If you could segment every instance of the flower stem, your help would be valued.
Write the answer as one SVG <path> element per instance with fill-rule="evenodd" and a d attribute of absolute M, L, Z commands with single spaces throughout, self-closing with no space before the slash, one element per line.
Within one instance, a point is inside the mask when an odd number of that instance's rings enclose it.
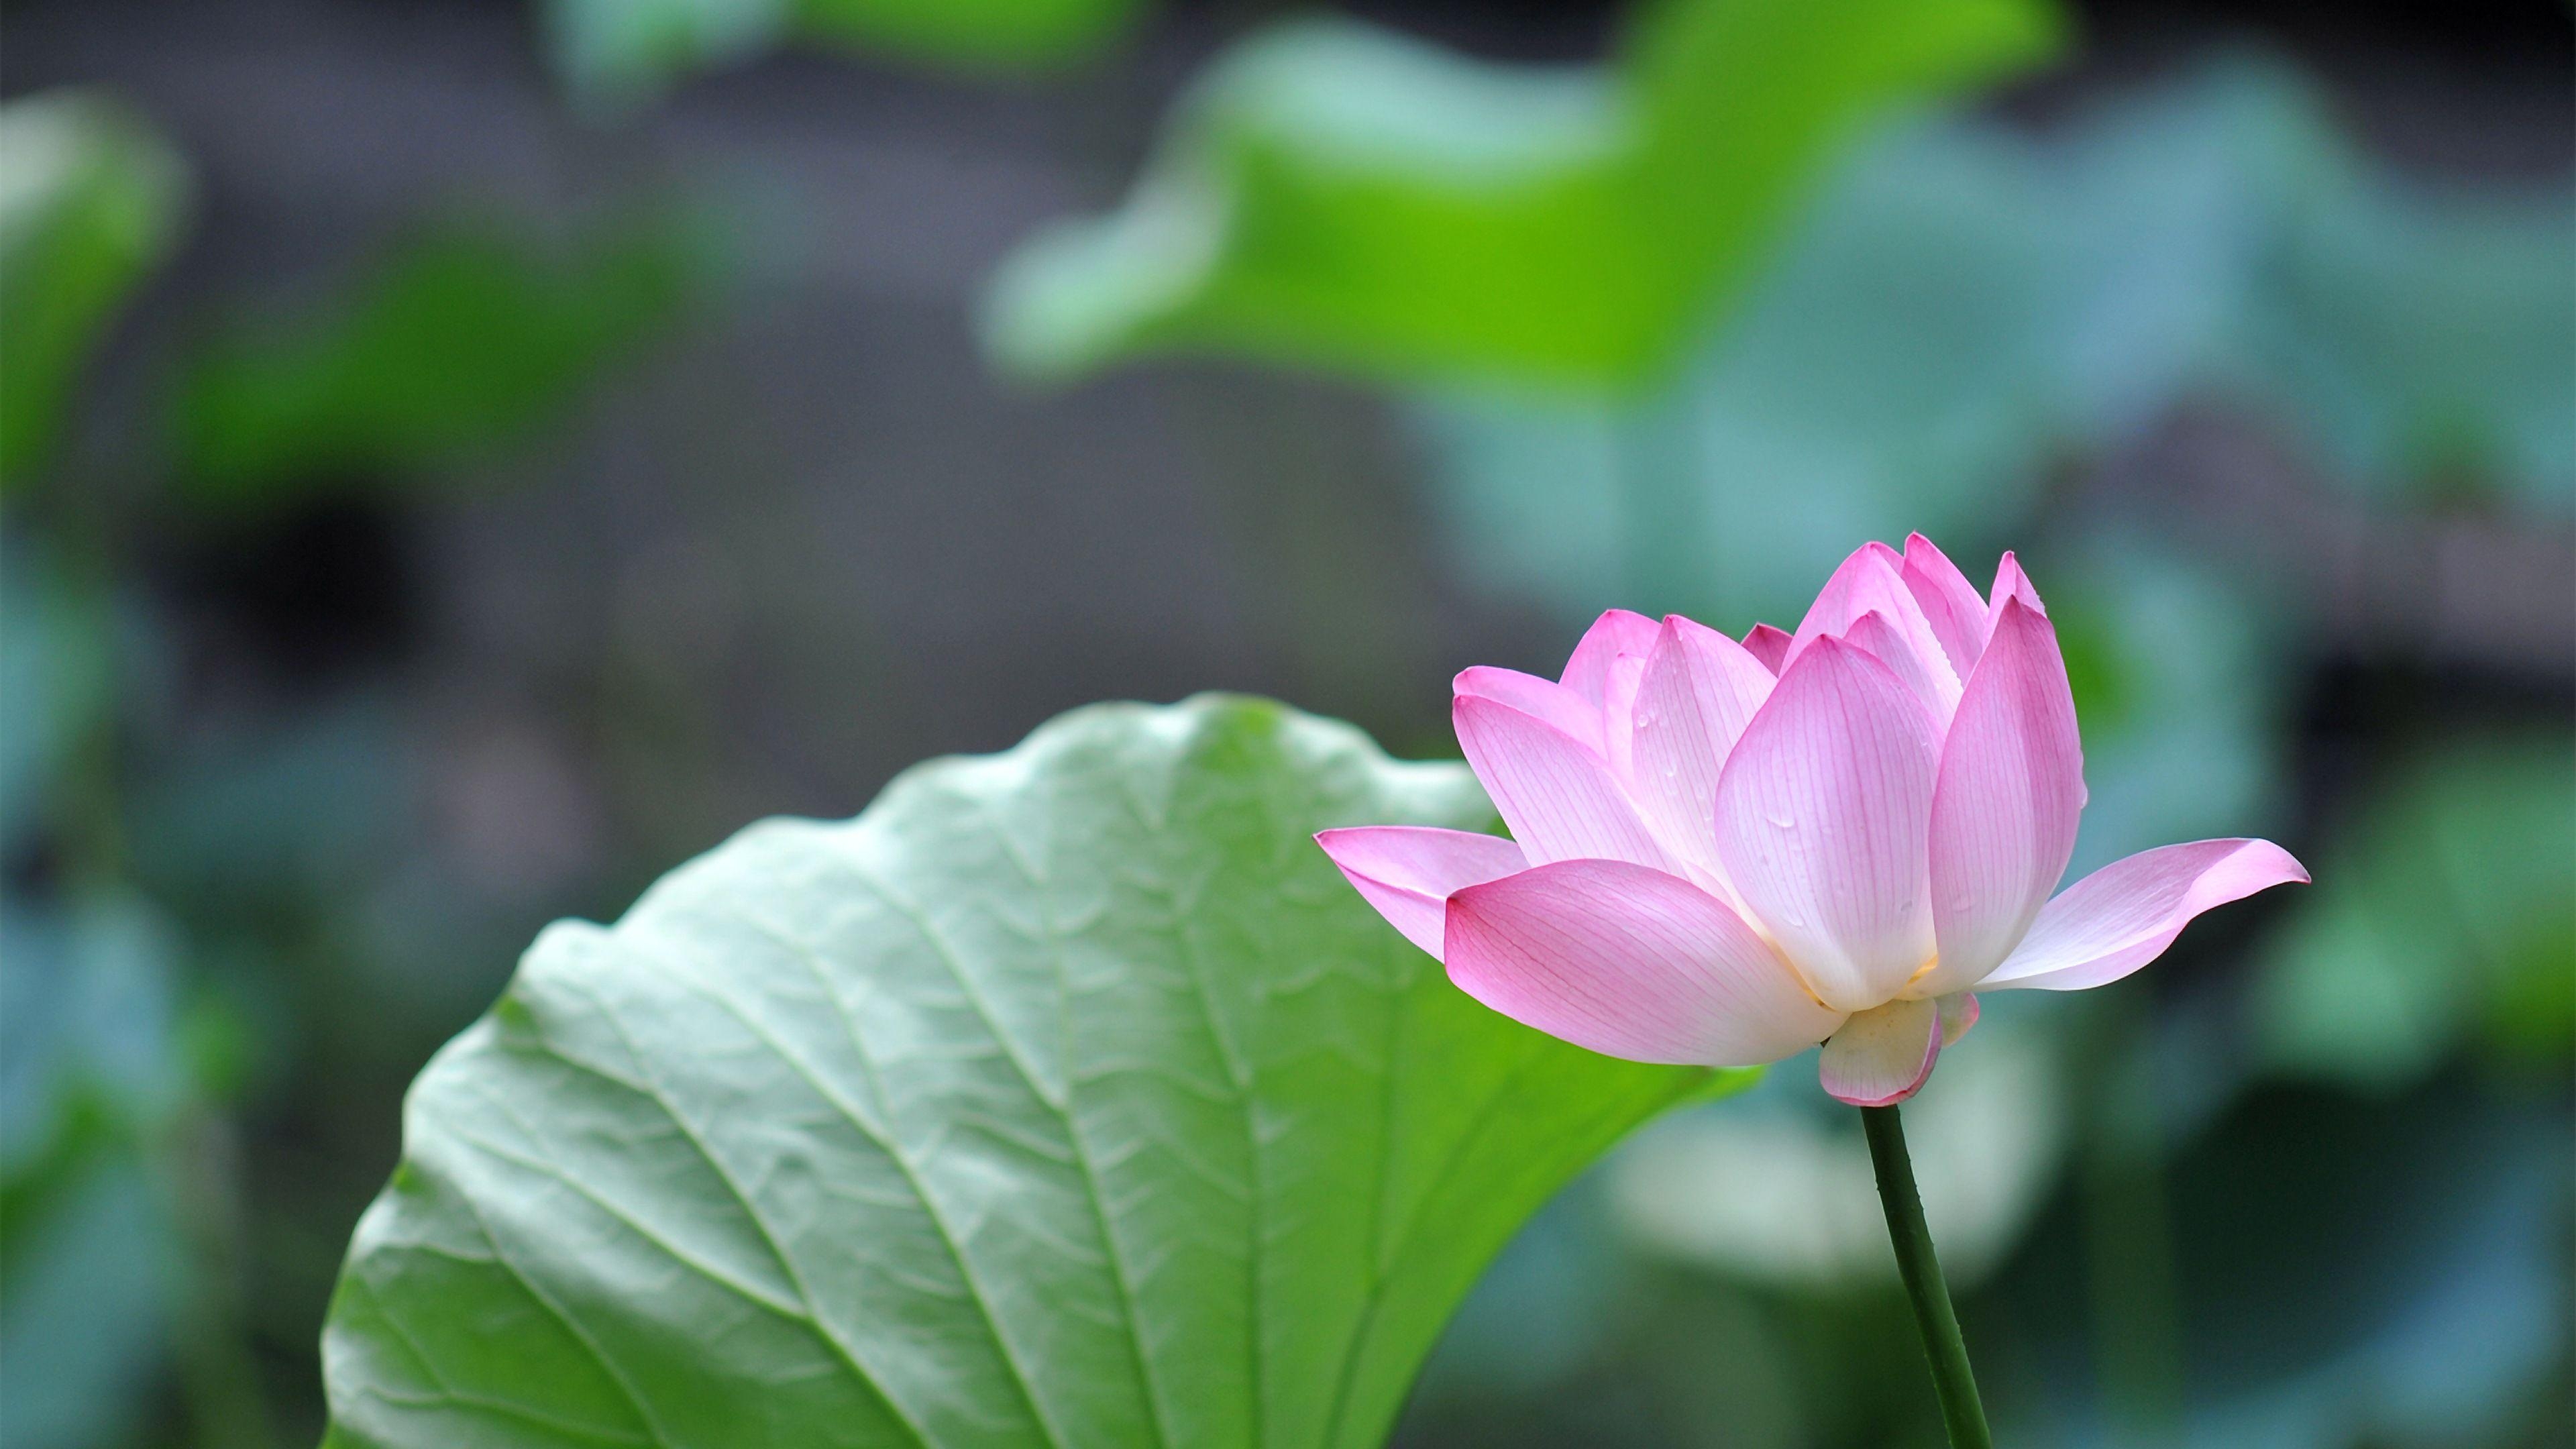
<path fill-rule="evenodd" d="M 1961 1332 L 1924 1218 L 1907 1151 L 1898 1106 L 1860 1108 L 1891 1239 L 1903 1282 L 1910 1297 L 1953 1449 L 1991 1449 L 1992 1441 Z"/>

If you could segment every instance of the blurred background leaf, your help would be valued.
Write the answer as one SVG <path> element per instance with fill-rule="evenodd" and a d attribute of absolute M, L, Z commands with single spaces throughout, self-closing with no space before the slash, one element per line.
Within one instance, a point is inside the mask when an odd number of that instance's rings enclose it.
<path fill-rule="evenodd" d="M 2321 884 L 2268 946 L 2258 982 L 2255 1022 L 2264 1055 L 2278 1070 L 2387 1093 L 2413 1084 L 2466 1044 L 2492 1069 L 2560 1073 L 2576 1038 L 2576 737 L 2546 735 L 2529 739 L 2460 740 L 2406 763 L 2367 800 L 2336 853 L 2318 866 Z"/>
<path fill-rule="evenodd" d="M 2046 74 L 1857 115 L 1784 181 L 1709 165 L 1760 138 L 1646 164 L 1642 136 L 1673 136 L 1764 88 L 1692 90 L 1721 6 L 1621 14 L 1597 0 L 1370 3 L 1357 20 L 1071 1 L 907 9 L 922 46 L 793 0 L 10 0 L 0 121 L 67 95 L 185 151 L 193 205 L 81 331 L 89 359 L 66 386 L 29 362 L 17 299 L 38 274 L 0 254 L 0 405 L 52 440 L 0 501 L 0 1438 L 70 1449 L 313 1444 L 325 1427 L 317 1342 L 351 1225 L 397 1156 L 401 1100 L 436 1047 L 488 1004 L 547 919 L 612 919 L 673 863 L 775 813 L 845 815 L 929 755 L 1002 747 L 1038 721 L 1099 698 L 1168 699 L 1215 684 L 1300 700 L 1361 722 L 1404 754 L 1453 750 L 1441 681 L 1474 662 L 1554 670 L 1582 621 L 1610 604 L 1784 620 L 1858 538 L 1921 527 L 1977 568 L 2017 548 L 2047 591 L 2083 713 L 2091 796 L 2076 869 L 2135 846 L 2247 830 L 2274 835 L 2319 873 L 2189 932 L 2152 972 L 2046 1011 L 2047 1068 L 1983 1102 L 1970 1142 L 1941 1153 L 1986 1164 L 1948 1214 L 1988 1400 L 2017 1442 L 2292 1449 L 2566 1449 L 2569 1027 L 2568 719 L 2576 713 L 2575 11 L 2509 7 L 2068 6 L 2080 47 Z M 1900 1295 L 1830 1240 L 1811 1191 L 1694 1199 L 1702 1148 L 1791 1165 L 1781 1185 L 1861 1170 L 1860 1145 L 1784 1108 L 1805 1069 L 1675 1122 L 1677 1168 L 1652 1218 L 1633 1212 L 1634 1163 L 1605 1162 L 1495 1260 L 1435 1352 L 1396 1432 L 1404 1449 L 1929 1449 L 1936 1430 Z M 1308 291 L 1227 291 L 1167 341 L 1139 334 L 1054 391 L 1005 385 L 969 325 L 995 266 L 1049 218 L 1103 206 L 1143 167 L 1072 323 L 1140 319 L 1217 274 L 1165 263 L 1217 257 L 1225 284 L 1280 278 L 1403 331 L 1273 347 L 1246 329 Z M 1770 211 L 1701 310 L 1590 315 L 1473 253 L 1509 212 L 1528 256 L 1585 253 L 1649 210 L 1597 178 L 1698 177 L 1664 218 L 1672 236 Z M 1458 374 L 1459 356 L 1589 356 L 1666 325 L 1679 362 L 1619 406 Z M 957 36 L 1038 15 L 1010 79 Z M 2021 1058 L 2008 1002 L 1943 1067 Z M 72 990 L 80 961 L 148 944 L 159 970 Z M 0 189 L 54 175 L 0 129 Z M 1216 236 L 1210 198 L 1280 209 Z M 1618 207 L 1615 226 L 1575 215 L 1568 175 Z M 665 86 L 738 61 L 745 73 L 638 108 Z M 1576 302 L 1672 286 L 1582 276 Z"/>
<path fill-rule="evenodd" d="M 2303 95 L 2285 125 L 2305 124 L 2307 164 L 2274 189 L 2285 210 L 2277 236 L 2256 265 L 2236 340 L 2235 381 L 2294 420 L 2330 473 L 2388 495 L 2408 490 L 2495 495 L 2564 516 L 2576 506 L 2576 345 L 2576 210 L 2565 186 L 2437 187 L 2400 179 L 2332 139 L 2315 98 Z"/>
<path fill-rule="evenodd" d="M 2567 1329 L 2563 1297 L 2547 1285 L 2562 1273 L 2571 1181 L 2563 1134 L 2547 1114 L 2447 1087 L 2399 1106 L 2307 1092 L 2253 1099 L 2175 1163 L 2173 1190 L 2188 1376 L 2198 1402 L 2179 1441 L 2195 1449 L 2338 1449 L 2348 1445 L 2549 1442 L 2550 1427 L 2526 1414 L 2532 1385 L 2554 1372 Z M 2349 1199 L 2364 1211 L 2320 1212 L 2312 1205 Z"/>
<path fill-rule="evenodd" d="M 29 1207 L 26 1219 L 12 1224 L 10 1290 L 0 1312 L 0 1434 L 24 1449 L 71 1449 L 119 1441 L 148 1417 L 147 1392 L 165 1365 L 168 1344 L 178 1316 L 171 1302 L 182 1261 L 173 1234 L 140 1163 L 131 1157 L 100 1155 L 67 1173 L 57 1199 Z"/>
<path fill-rule="evenodd" d="M 58 913 L 15 899 L 0 914 L 0 1273 L 10 1285 L 0 1312 L 0 1439 L 32 1449 L 71 1449 L 116 1438 L 143 1420 L 143 1391 L 161 1366 L 189 1267 L 152 1157 L 199 1089 L 180 1027 L 172 929 L 145 902 L 121 895 L 92 897 Z"/>
<path fill-rule="evenodd" d="M 1669 393 L 1629 404 L 1451 392 L 1418 412 L 1462 570 L 1499 592 L 1587 618 L 1605 597 L 1734 623 L 1793 611 L 1857 539 L 1924 531 L 1963 555 L 2019 538 L 2061 463 L 2121 446 L 2198 392 L 2238 396 L 2314 440 L 2331 472 L 2379 490 L 2480 488 L 2565 511 L 2576 487 L 2576 282 L 2562 260 L 2576 251 L 2576 209 L 2562 188 L 2413 202 L 2335 136 L 2310 88 L 2276 65 L 2237 58 L 2037 139 L 1990 122 L 1946 121 L 1885 134 L 1838 171 L 1771 271 Z"/>
<path fill-rule="evenodd" d="M 2060 547 L 2041 546 L 2034 560 L 2077 696 L 2088 794 L 2068 881 L 2129 854 L 2179 840 L 2262 833 L 2281 823 L 2280 739 L 2287 711 L 2270 686 L 2280 671 L 2283 626 L 2256 602 L 2259 596 L 2205 564 L 2191 564 L 2157 547 L 2118 546 L 2107 528 Z"/>
<path fill-rule="evenodd" d="M 1142 352 L 1230 352 L 1395 380 L 1490 375 L 1623 388 L 1664 370 L 1680 337 L 1731 297 L 1833 146 L 1887 106 L 2027 68 L 2054 52 L 2059 20 L 2045 0 L 1836 0 L 1826 8 L 1769 0 L 1655 0 L 1635 20 L 1622 58 L 1602 71 L 1497 66 L 1351 21 L 1291 21 L 1241 42 L 1195 83 L 1124 208 L 1109 217 L 1062 223 L 1023 244 L 994 279 L 983 325 L 999 364 L 1030 376 L 1066 378 Z"/>
<path fill-rule="evenodd" d="M 705 235 L 677 214 L 633 214 L 597 224 L 567 247 L 536 245 L 489 224 L 447 223 L 394 245 L 331 299 L 292 319 L 229 323 L 190 358 L 174 412 L 180 466 L 193 497 L 236 508 L 365 478 L 459 464 L 518 441 L 577 401 L 604 370 L 626 363 L 671 327 L 711 266 Z"/>
<path fill-rule="evenodd" d="M 104 602 L 71 583 L 52 556 L 22 538 L 0 535 L 0 851 L 21 852 L 54 813 L 114 703 L 108 610 Z"/>
<path fill-rule="evenodd" d="M 1143 6 L 1143 0 L 538 0 L 554 68 L 587 102 L 613 108 L 630 106 L 697 72 L 738 64 L 781 44 L 862 49 L 973 69 L 1034 67 L 1070 61 L 1097 47 L 1123 28 Z"/>
<path fill-rule="evenodd" d="M 1742 1101 L 1671 1117 L 1650 1127 L 1614 1163 L 1609 1175 L 1614 1204 L 1638 1244 L 1648 1252 L 1769 1287 L 1834 1293 L 1858 1284 L 1895 1285 L 1897 1278 L 1868 1158 L 1851 1113 L 1834 1111 L 1813 1087 L 1811 1062 L 1803 1058 L 1782 1065 Z M 1974 1289 L 2011 1250 L 2056 1185 L 2070 1127 L 2067 1084 L 2053 1027 L 2008 999 L 1988 1008 L 1973 1032 L 1979 1047 L 1945 1062 L 1941 1088 L 1926 1087 L 1906 1112 L 1925 1211 L 1939 1242 L 1945 1274 L 1959 1291 Z"/>
<path fill-rule="evenodd" d="M 12 98 L 0 106 L 0 351 L 6 355 L 7 386 L 0 390 L 0 492 L 15 492 L 50 461 L 84 370 L 123 302 L 169 258 L 187 216 L 190 188 L 185 166 L 152 125 L 120 102 L 96 92 L 65 90 Z"/>
<path fill-rule="evenodd" d="M 12 910 L 7 1038 L 4 1142 L 0 1140 L 0 1174 L 18 1190 L 43 1176 L 45 1167 L 78 1158 L 97 1142 L 142 1140 L 168 1120 L 192 1088 L 187 1062 L 177 1053 L 173 936 L 169 925 L 141 900 L 123 896 L 92 899 L 57 917 L 41 911 Z"/>

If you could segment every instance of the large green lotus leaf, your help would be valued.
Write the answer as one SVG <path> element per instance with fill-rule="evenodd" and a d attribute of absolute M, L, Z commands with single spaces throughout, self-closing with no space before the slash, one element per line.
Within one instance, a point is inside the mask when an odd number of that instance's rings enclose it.
<path fill-rule="evenodd" d="M 986 339 L 999 363 L 1022 374 L 1060 378 L 1143 352 L 1223 351 L 1401 380 L 1472 375 L 1622 385 L 1652 375 L 1740 282 L 1822 158 L 1863 119 L 1895 102 L 1984 80 L 2050 55 L 2060 24 L 2045 0 L 1666 0 L 1653 4 L 1608 69 L 1543 69 L 1482 63 L 1352 21 L 1298 19 L 1258 33 L 1221 58 L 1178 108 L 1159 150 L 1121 211 L 1045 230 L 1006 262 L 987 301 Z"/>
<path fill-rule="evenodd" d="M 201 500 L 239 505 L 361 477 L 455 465 L 520 437 L 570 407 L 593 379 L 669 326 L 703 275 L 709 258 L 694 228 L 674 216 L 623 217 L 564 248 L 540 246 L 486 223 L 446 222 L 403 240 L 334 295 L 298 316 L 232 323 L 207 340 L 189 362 L 174 416 L 183 480 Z"/>
<path fill-rule="evenodd" d="M 179 235 L 190 191 L 184 165 L 146 122 L 103 94 L 57 90 L 0 104 L 0 293 L 0 353 L 6 356 L 7 384 L 0 392 L 0 490 L 14 490 L 48 462 L 77 384 L 102 334 L 127 296 L 167 258 Z"/>
<path fill-rule="evenodd" d="M 2569 902 L 2576 899 L 2576 773 L 2567 736 L 2461 742 L 2411 762 L 2369 805 L 2267 953 L 2253 1000 L 2257 1043 L 2267 1064 L 2283 1071 L 2385 1091 L 2411 1085 L 2473 1034 L 2486 1044 L 2481 1056 L 2563 1061 L 2576 1037 L 2576 932 L 2569 928 Z"/>
<path fill-rule="evenodd" d="M 613 927 L 562 923 L 542 935 L 493 1012 L 436 1056 L 410 1093 L 402 1165 L 359 1225 L 324 1337 L 334 1446 L 453 1445 L 1366 1445 L 1378 1442 L 1443 1319 L 1489 1257 L 1552 1191 L 1642 1118 L 1737 1075 L 1613 1062 L 1522 1028 L 1472 1003 L 1352 894 L 1307 837 L 1316 828 L 1370 821 L 1486 827 L 1492 812 L 1463 766 L 1393 763 L 1353 729 L 1250 699 L 1203 697 L 1174 707 L 1099 706 L 1060 718 L 1005 755 L 919 766 L 853 822 L 767 822 L 666 878 Z"/>
<path fill-rule="evenodd" d="M 689 74 L 745 61 L 780 44 L 803 44 L 873 50 L 976 69 L 1033 66 L 1070 60 L 1119 32 L 1140 7 L 1140 0 L 544 0 L 543 15 L 552 61 L 565 80 L 590 101 L 620 106 L 648 97 Z"/>

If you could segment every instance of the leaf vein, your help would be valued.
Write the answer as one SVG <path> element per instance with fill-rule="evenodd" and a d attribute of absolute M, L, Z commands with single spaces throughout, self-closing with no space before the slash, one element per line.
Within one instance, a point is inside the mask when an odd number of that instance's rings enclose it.
<path fill-rule="evenodd" d="M 1023 1364 L 1001 1327 L 996 1311 L 957 1235 L 909 1156 L 902 1150 L 891 1122 L 875 1129 L 800 1056 L 739 1006 L 685 974 L 664 965 L 663 969 L 734 1016 L 881 1151 L 906 1178 L 924 1214 L 939 1235 L 999 1357 L 1033 1419 L 1050 1443 L 1063 1448 L 1064 1438 L 1039 1401 Z M 870 1062 L 870 1055 L 839 993 L 833 989 L 818 948 L 746 907 L 738 919 L 783 949 L 807 969 L 832 1007 L 861 1062 Z M 875 1088 L 881 1102 L 886 1101 L 881 1085 Z"/>
<path fill-rule="evenodd" d="M 858 1377 L 924 1449 L 934 1441 L 885 1389 L 820 1313 L 810 1287 L 750 1195 L 659 1086 L 648 1078 L 638 1088 L 671 1122 L 732 1195 L 807 1307 L 814 1333 Z M 599 1014 L 638 1062 L 650 1062 L 609 1002 L 585 988 Z M 595 1065 L 556 1051 L 557 1058 L 599 1072 L 610 1080 L 623 1080 Z M 636 951 L 637 960 L 660 964 L 650 951 Z M 731 1008 L 717 993 L 701 992 L 710 999 Z M 635 946 L 634 938 L 621 930 L 625 945 Z M 663 964 L 665 974 L 678 976 Z"/>

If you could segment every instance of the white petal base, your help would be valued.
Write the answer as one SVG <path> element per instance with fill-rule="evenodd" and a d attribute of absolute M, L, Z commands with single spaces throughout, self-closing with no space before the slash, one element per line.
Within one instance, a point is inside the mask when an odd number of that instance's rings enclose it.
<path fill-rule="evenodd" d="M 1913 1095 L 1929 1077 L 1943 1044 L 1944 1024 L 1939 1003 L 1929 1000 L 1897 1000 L 1851 1016 L 1823 1046 L 1819 1070 L 1821 1083 L 1830 1096 L 1855 1106 L 1872 1107 L 1892 1105 Z"/>

